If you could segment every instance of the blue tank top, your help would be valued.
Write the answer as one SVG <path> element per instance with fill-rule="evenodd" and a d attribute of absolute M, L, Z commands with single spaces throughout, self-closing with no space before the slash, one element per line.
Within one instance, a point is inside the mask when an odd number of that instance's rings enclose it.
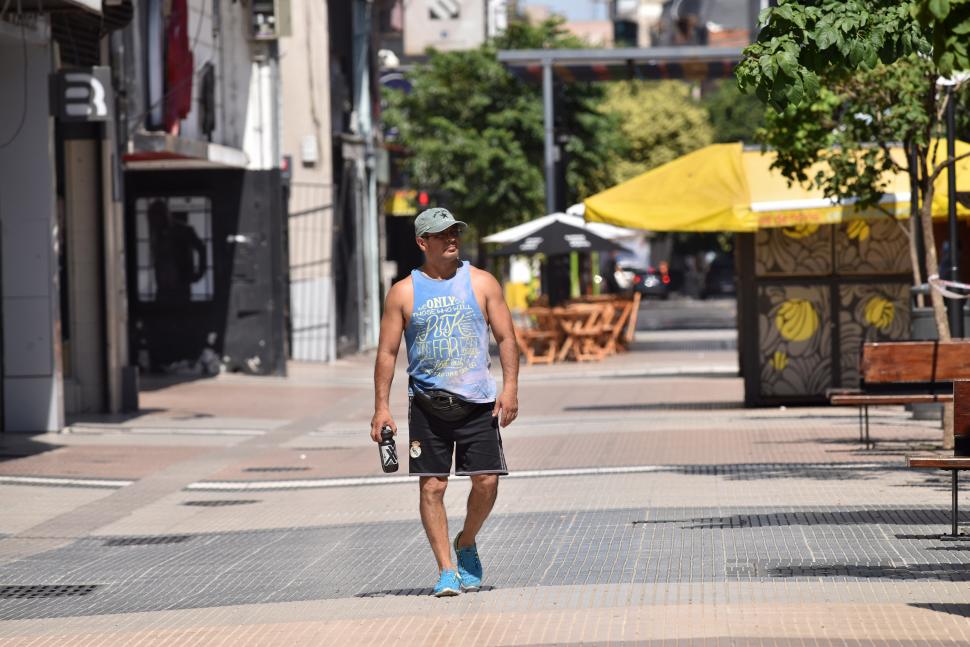
<path fill-rule="evenodd" d="M 414 297 L 413 308 L 405 333 L 409 364 L 410 388 L 417 388 L 422 391 L 443 390 L 455 394 L 465 401 L 479 403 L 493 402 L 496 398 L 496 384 L 490 373 L 489 330 L 472 288 L 470 264 L 463 260 L 456 274 L 448 280 L 433 280 L 417 269 L 411 272 Z"/>

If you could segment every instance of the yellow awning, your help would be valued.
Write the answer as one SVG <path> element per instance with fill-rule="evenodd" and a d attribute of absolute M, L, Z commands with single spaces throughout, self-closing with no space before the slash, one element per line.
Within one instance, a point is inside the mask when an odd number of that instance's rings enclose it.
<path fill-rule="evenodd" d="M 838 203 L 826 198 L 821 191 L 788 184 L 783 175 L 769 168 L 776 157 L 773 152 L 744 151 L 740 143 L 707 146 L 586 199 L 584 203 L 586 220 L 655 231 L 748 232 L 767 227 L 781 227 L 802 224 L 828 224 L 859 217 L 885 217 L 885 211 L 875 208 L 860 210 L 849 200 Z M 881 207 L 899 218 L 909 217 L 909 175 L 897 174 L 892 177 Z M 934 217 L 945 217 L 947 212 L 946 172 L 937 178 L 933 207 Z M 970 191 L 970 158 L 957 162 L 958 191 Z M 957 141 L 956 154 L 970 152 L 970 144 Z M 946 159 L 945 146 L 942 141 L 937 148 L 937 160 Z M 970 210 L 958 204 L 958 216 L 970 217 Z M 903 159 L 903 150 L 896 148 L 892 153 Z"/>

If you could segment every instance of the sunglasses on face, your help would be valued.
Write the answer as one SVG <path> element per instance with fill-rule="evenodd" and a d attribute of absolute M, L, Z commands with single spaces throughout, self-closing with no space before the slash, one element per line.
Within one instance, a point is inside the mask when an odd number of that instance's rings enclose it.
<path fill-rule="evenodd" d="M 462 235 L 462 230 L 458 227 L 453 227 L 441 232 L 424 234 L 423 238 L 428 239 L 447 240 L 452 238 L 461 239 Z"/>

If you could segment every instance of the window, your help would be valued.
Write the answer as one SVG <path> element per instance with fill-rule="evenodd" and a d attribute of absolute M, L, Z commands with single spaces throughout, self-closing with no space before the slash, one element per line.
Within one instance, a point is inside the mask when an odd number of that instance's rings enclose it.
<path fill-rule="evenodd" d="M 181 303 L 209 301 L 213 298 L 211 203 L 210 198 L 199 196 L 160 196 L 138 198 L 135 203 L 136 225 L 137 297 L 139 301 L 173 305 Z"/>

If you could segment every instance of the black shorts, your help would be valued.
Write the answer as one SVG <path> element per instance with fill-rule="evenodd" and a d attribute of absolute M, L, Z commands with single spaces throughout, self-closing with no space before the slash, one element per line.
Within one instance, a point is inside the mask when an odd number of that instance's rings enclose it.
<path fill-rule="evenodd" d="M 501 475 L 508 474 L 503 451 L 498 418 L 492 416 L 494 403 L 475 404 L 467 417 L 454 422 L 444 421 L 426 412 L 412 400 L 409 409 L 409 474 L 420 476 L 448 476 L 451 472 L 453 453 L 456 475 L 496 474 Z"/>

